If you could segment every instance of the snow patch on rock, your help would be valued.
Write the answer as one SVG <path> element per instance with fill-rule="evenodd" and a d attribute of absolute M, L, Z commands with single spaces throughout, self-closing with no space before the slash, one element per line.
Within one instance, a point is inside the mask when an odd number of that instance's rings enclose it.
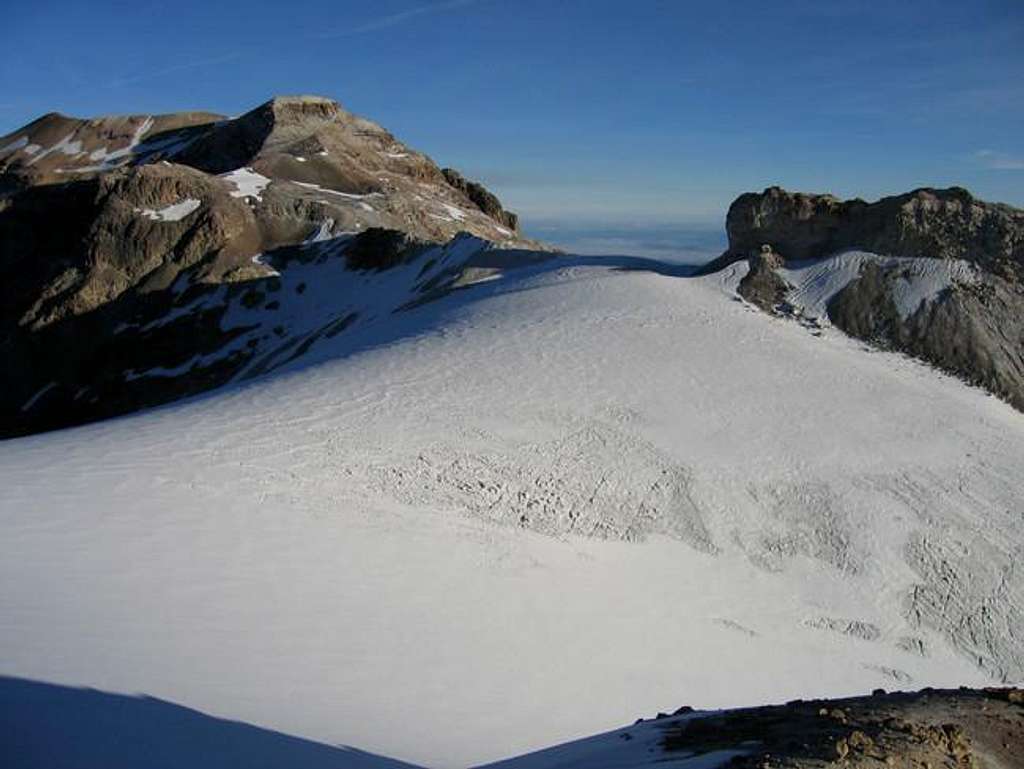
<path fill-rule="evenodd" d="M 312 183 L 294 181 L 293 183 L 299 186 L 319 192 L 325 193 L 351 200 L 363 200 L 376 197 L 382 197 L 382 193 L 375 192 L 359 194 L 355 193 L 348 193 L 328 188 Z"/>
<path fill-rule="evenodd" d="M 5 154 L 15 152 L 28 146 L 29 142 L 27 136 L 22 136 L 1 148 L 0 149 L 0 154 Z"/>
<path fill-rule="evenodd" d="M 65 137 L 56 144 L 35 154 L 27 165 L 33 165 L 44 158 L 56 152 L 71 156 L 79 155 L 82 151 L 82 145 L 81 141 L 74 140 L 74 132 Z"/>
<path fill-rule="evenodd" d="M 202 204 L 200 200 L 192 198 L 187 198 L 179 202 L 172 204 L 160 209 L 135 209 L 137 213 L 154 221 L 171 222 L 179 221 L 190 214 L 199 209 Z"/>
<path fill-rule="evenodd" d="M 857 279 L 865 265 L 872 263 L 884 268 L 897 268 L 899 276 L 893 285 L 893 297 L 897 310 L 904 319 L 914 314 L 923 302 L 933 299 L 956 282 L 975 282 L 977 268 L 966 261 L 882 256 L 874 253 L 859 251 L 846 251 L 825 259 L 791 263 L 777 271 L 792 287 L 787 299 L 807 317 L 827 321 L 827 308 L 832 299 L 851 282 Z"/>
<path fill-rule="evenodd" d="M 269 178 L 258 173 L 248 167 L 244 167 L 220 175 L 220 178 L 233 185 L 235 189 L 229 193 L 233 198 L 254 198 L 260 201 L 263 190 L 272 182 Z"/>

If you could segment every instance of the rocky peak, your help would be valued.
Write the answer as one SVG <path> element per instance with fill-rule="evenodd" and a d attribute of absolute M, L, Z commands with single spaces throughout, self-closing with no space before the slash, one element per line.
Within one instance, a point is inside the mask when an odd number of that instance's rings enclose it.
<path fill-rule="evenodd" d="M 1024 212 L 1009 206 L 981 201 L 959 186 L 944 189 L 922 188 L 869 203 L 861 199 L 841 200 L 832 195 L 793 192 L 771 186 L 760 193 L 747 193 L 738 197 L 730 207 L 726 221 L 729 249 L 716 266 L 742 259 L 767 242 L 786 259 L 799 260 L 818 258 L 846 249 L 860 249 L 886 255 L 967 260 L 1009 276 L 1024 276 Z"/>
<path fill-rule="evenodd" d="M 456 170 L 449 168 L 443 168 L 442 172 L 445 178 L 450 185 L 464 194 L 474 203 L 478 209 L 496 221 L 504 225 L 513 231 L 518 231 L 519 227 L 518 216 L 511 212 L 504 210 L 498 198 L 480 184 L 467 180 Z"/>
<path fill-rule="evenodd" d="M 299 95 L 291 96 L 286 95 L 274 97 L 256 109 L 270 111 L 277 121 L 284 122 L 302 120 L 334 120 L 341 114 L 346 114 L 338 102 L 330 98 L 312 95 Z"/>
<path fill-rule="evenodd" d="M 198 112 L 80 119 L 51 113 L 0 139 L 0 354 L 7 363 L 0 381 L 0 435 L 63 425 L 161 402 L 221 384 L 246 366 L 253 376 L 306 351 L 317 339 L 333 337 L 354 323 L 363 299 L 351 286 L 376 277 L 404 287 L 411 301 L 456 283 L 471 252 L 488 250 L 493 242 L 514 248 L 544 248 L 519 236 L 517 218 L 488 190 L 451 169 L 444 172 L 427 156 L 405 145 L 383 127 L 347 111 L 334 100 L 312 96 L 276 97 L 234 119 Z M 339 293 L 321 297 L 311 316 L 302 305 L 313 280 L 331 280 Z M 311 317 L 326 311 L 322 327 L 293 326 L 288 319 Z M 263 320 L 233 326 L 236 315 Z M 174 371 L 146 378 L 135 371 Z M 41 388 L 48 388 L 46 399 L 32 399 Z M 351 292 L 348 310 L 338 297 Z"/>
<path fill-rule="evenodd" d="M 292 97 L 276 97 L 234 119 L 221 121 L 211 126 L 208 131 L 178 156 L 179 161 L 211 173 L 224 173 L 253 163 L 261 153 L 307 139 L 326 126 L 337 121 L 343 115 L 350 117 L 335 101 L 323 97 L 296 96 Z"/>
<path fill-rule="evenodd" d="M 0 211 L 11 194 L 39 184 L 58 184 L 101 176 L 120 168 L 167 162 L 190 167 L 211 175 L 254 174 L 266 178 L 266 195 L 249 198 L 260 205 L 261 230 L 270 237 L 265 244 L 272 247 L 301 237 L 331 219 L 338 231 L 353 232 L 376 226 L 406 231 L 423 240 L 448 240 L 462 230 L 493 241 L 518 239 L 518 219 L 490 191 L 450 169 L 444 172 L 427 156 L 403 144 L 384 128 L 343 108 L 336 100 L 315 96 L 275 97 L 233 120 L 201 111 L 166 115 L 132 115 L 79 119 L 51 113 L 0 139 Z"/>

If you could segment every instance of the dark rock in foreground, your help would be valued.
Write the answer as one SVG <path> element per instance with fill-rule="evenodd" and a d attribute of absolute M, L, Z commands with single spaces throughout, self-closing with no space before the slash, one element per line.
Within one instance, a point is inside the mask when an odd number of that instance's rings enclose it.
<path fill-rule="evenodd" d="M 799 701 L 782 705 L 700 714 L 666 728 L 662 744 L 666 759 L 725 751 L 732 751 L 734 756 L 723 765 L 736 769 L 806 769 L 832 766 L 859 769 L 905 768 L 1014 769 L 1024 766 L 1024 691 L 1019 689 L 953 690 L 924 690 L 914 693 L 885 693 L 880 690 L 871 696 L 834 700 Z"/>

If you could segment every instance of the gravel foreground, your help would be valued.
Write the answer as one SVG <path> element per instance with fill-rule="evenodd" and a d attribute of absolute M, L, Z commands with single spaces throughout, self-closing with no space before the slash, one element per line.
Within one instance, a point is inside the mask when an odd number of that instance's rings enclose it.
<path fill-rule="evenodd" d="M 1015 688 L 940 690 L 927 688 L 917 692 L 887 692 L 879 689 L 873 695 L 845 699 L 793 701 L 783 705 L 727 711 L 668 724 L 661 744 L 666 759 L 698 757 L 709 753 L 738 752 L 723 766 L 741 768 L 875 767 L 938 769 L 942 767 L 997 769 L 1024 767 L 1024 690 Z M 628 731 L 620 736 L 625 740 L 632 739 Z"/>

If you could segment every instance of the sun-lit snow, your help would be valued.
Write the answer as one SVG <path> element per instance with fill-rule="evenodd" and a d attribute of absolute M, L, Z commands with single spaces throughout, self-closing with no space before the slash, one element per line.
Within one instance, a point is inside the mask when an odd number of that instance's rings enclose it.
<path fill-rule="evenodd" d="M 90 160 L 100 162 L 99 166 L 90 167 L 90 170 L 105 170 L 127 162 L 142 142 L 143 137 L 151 130 L 154 124 L 153 118 L 147 116 L 136 128 L 131 138 L 126 146 L 113 150 L 103 147 L 95 150 L 88 155 Z"/>
<path fill-rule="evenodd" d="M 5 154 L 15 152 L 28 146 L 29 142 L 28 137 L 23 135 L 1 148 L 0 149 L 0 154 Z"/>
<path fill-rule="evenodd" d="M 794 263 L 778 271 L 793 287 L 787 298 L 808 317 L 827 319 L 827 305 L 836 294 L 857 278 L 865 264 L 873 263 L 884 268 L 897 268 L 901 276 L 894 284 L 893 298 L 898 311 L 904 319 L 916 312 L 922 302 L 933 298 L 956 282 L 969 283 L 976 281 L 975 267 L 964 260 L 918 259 L 885 256 L 859 251 L 846 251 L 826 259 Z"/>
<path fill-rule="evenodd" d="M 230 193 L 231 197 L 242 198 L 250 197 L 260 200 L 263 190 L 270 184 L 271 180 L 247 167 L 243 167 L 227 173 L 221 174 L 220 177 L 235 187 Z"/>
<path fill-rule="evenodd" d="M 732 290 L 744 267 L 702 279 L 654 262 L 483 253 L 466 237 L 431 258 L 380 272 L 347 273 L 331 260 L 282 267 L 280 297 L 304 291 L 302 301 L 226 311 L 222 328 L 274 321 L 312 331 L 359 314 L 341 334 L 320 334 L 304 358 L 281 349 L 277 375 L 132 417 L 0 444 L 0 674 L 159 696 L 219 716 L 438 767 L 468 766 L 558 744 L 685 704 L 705 708 L 926 685 L 975 685 L 1023 675 L 1024 659 L 1010 629 L 1022 626 L 1020 499 L 1024 498 L 1024 416 L 980 391 L 897 354 L 873 352 L 830 328 L 822 336 L 750 308 Z M 409 302 L 411 284 L 468 258 L 488 280 L 428 302 Z"/>
<path fill-rule="evenodd" d="M 381 193 L 377 192 L 363 193 L 348 193 L 328 188 L 316 184 L 296 181 L 293 184 L 309 189 L 353 200 L 362 200 L 377 197 L 381 197 Z"/>
<path fill-rule="evenodd" d="M 172 222 L 178 221 L 197 210 L 201 205 L 201 201 L 193 198 L 186 198 L 181 201 L 164 207 L 160 209 L 136 209 L 136 212 L 145 217 L 155 221 Z"/>
<path fill-rule="evenodd" d="M 329 240 L 333 237 L 333 230 L 335 223 L 334 218 L 325 218 L 317 227 L 303 242 L 306 244 L 318 243 Z"/>
<path fill-rule="evenodd" d="M 82 146 L 81 141 L 74 140 L 74 134 L 72 133 L 65 137 L 60 141 L 54 145 L 39 152 L 34 154 L 32 158 L 26 165 L 33 165 L 44 158 L 56 152 L 71 156 L 77 155 L 82 152 Z"/>
<path fill-rule="evenodd" d="M 274 277 L 280 276 L 280 273 L 265 261 L 265 255 L 261 253 L 255 255 L 251 258 L 251 262 L 256 265 L 263 267 L 267 275 Z"/>
<path fill-rule="evenodd" d="M 464 221 L 466 218 L 466 213 L 458 207 L 449 204 L 441 203 L 442 207 L 451 218 L 456 221 Z"/>

